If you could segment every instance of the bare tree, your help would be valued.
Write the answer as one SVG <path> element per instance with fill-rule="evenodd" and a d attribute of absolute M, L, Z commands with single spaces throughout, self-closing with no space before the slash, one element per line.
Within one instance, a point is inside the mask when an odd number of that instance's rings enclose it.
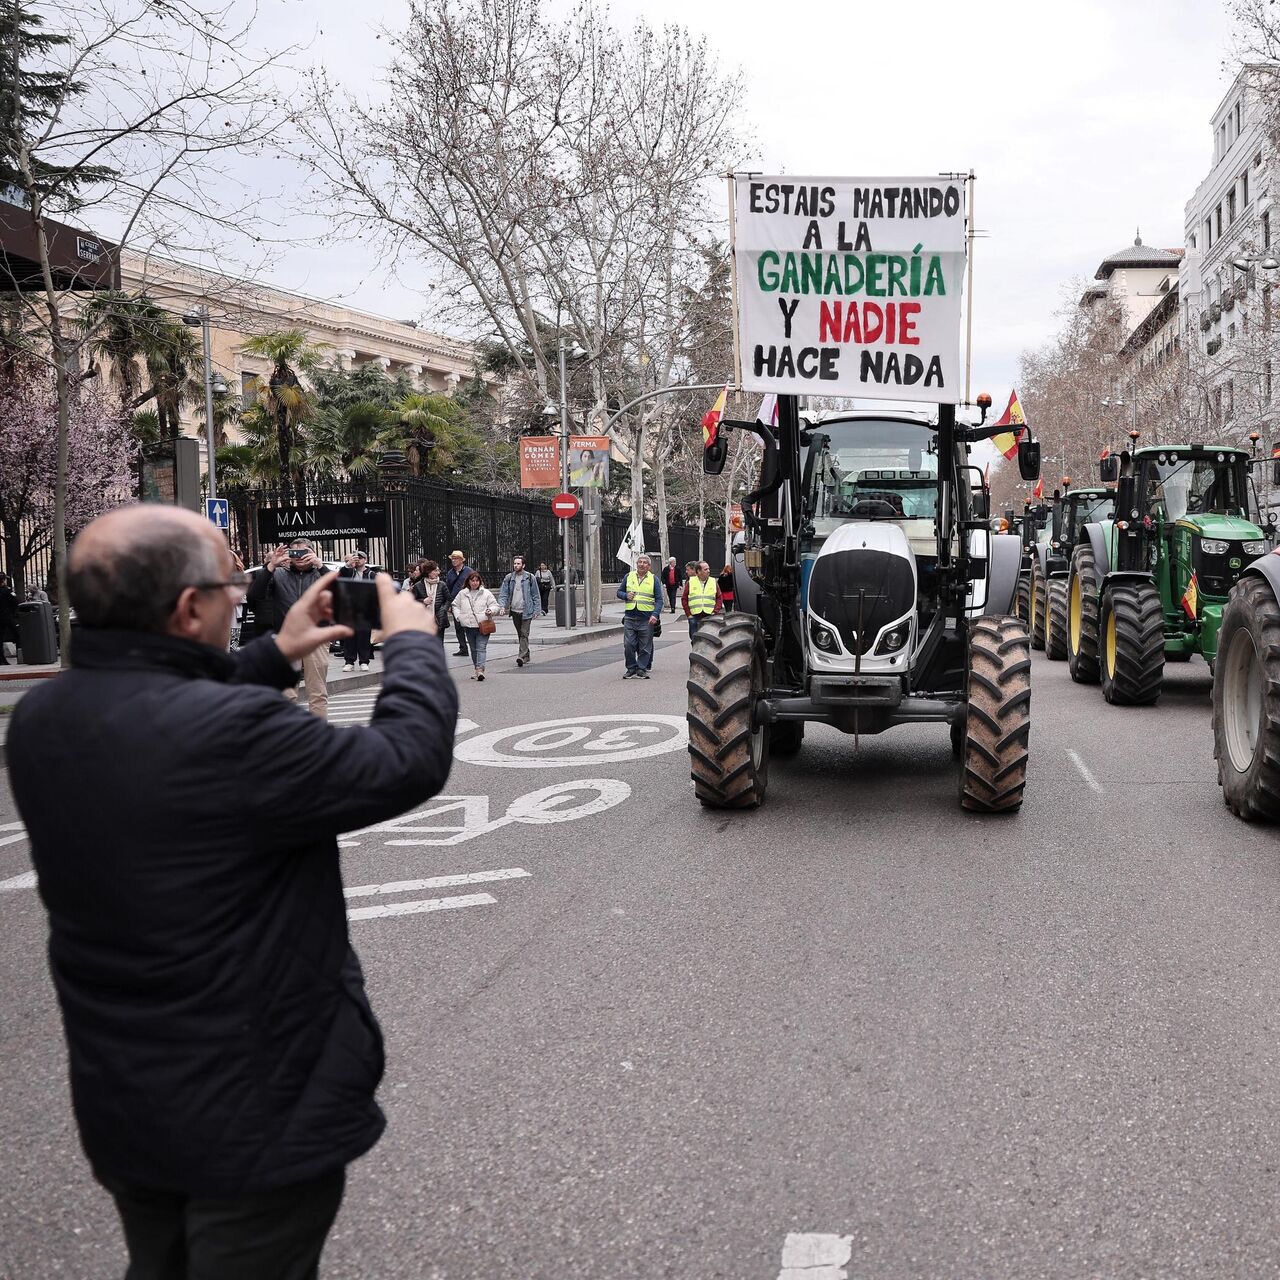
<path fill-rule="evenodd" d="M 217 234 L 240 233 L 256 214 L 256 195 L 242 191 L 232 164 L 271 145 L 285 116 L 271 78 L 283 55 L 259 53 L 252 27 L 255 10 L 233 0 L 211 6 L 188 0 L 62 0 L 49 10 L 55 43 L 34 47 L 19 37 L 24 7 L 16 0 L 0 0 L 8 10 L 10 45 L 0 67 L 9 78 L 3 100 L 9 117 L 0 123 L 4 160 L 18 194 L 7 220 L 25 222 L 33 232 L 39 277 L 34 283 L 13 278 L 7 344 L 53 368 L 57 401 L 57 456 L 53 539 L 64 661 L 70 638 L 65 589 L 68 441 L 72 401 L 83 378 L 81 354 L 94 332 L 76 323 L 91 275 L 69 267 L 50 250 L 61 217 L 90 221 L 119 245 L 150 252 L 197 248 L 206 253 L 217 248 Z M 37 74 L 48 92 L 34 111 L 17 85 Z"/>

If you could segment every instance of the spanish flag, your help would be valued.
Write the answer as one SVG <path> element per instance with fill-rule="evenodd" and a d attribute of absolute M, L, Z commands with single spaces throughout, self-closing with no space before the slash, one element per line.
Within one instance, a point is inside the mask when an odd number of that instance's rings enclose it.
<path fill-rule="evenodd" d="M 714 406 L 703 416 L 702 423 L 704 450 L 712 447 L 717 441 L 720 420 L 725 410 L 727 399 L 728 385 L 726 385 L 719 394 Z"/>
<path fill-rule="evenodd" d="M 1017 396 L 1016 390 L 1012 390 L 1007 407 L 1002 416 L 993 426 L 1000 427 L 1010 427 L 1012 430 L 993 436 L 993 444 L 1010 460 L 1016 455 L 1018 441 L 1026 424 L 1026 418 Z"/>
<path fill-rule="evenodd" d="M 1198 586 L 1196 573 L 1193 571 L 1191 578 L 1180 602 L 1183 609 L 1192 621 L 1197 620 L 1198 598 Z"/>
<path fill-rule="evenodd" d="M 1033 492 L 1034 499 L 1038 500 L 1042 500 L 1044 496 L 1044 482 L 1042 476 L 1037 482 Z"/>

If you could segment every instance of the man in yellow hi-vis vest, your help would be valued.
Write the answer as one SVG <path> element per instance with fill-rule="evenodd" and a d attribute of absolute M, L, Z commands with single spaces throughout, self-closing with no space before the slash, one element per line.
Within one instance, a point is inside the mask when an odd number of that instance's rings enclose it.
<path fill-rule="evenodd" d="M 635 569 L 628 574 L 617 590 L 617 597 L 627 602 L 624 617 L 624 649 L 626 665 L 624 679 L 639 678 L 648 680 L 653 658 L 653 632 L 660 619 L 662 591 L 657 578 L 652 571 L 649 557 L 642 554 L 637 558 Z"/>
<path fill-rule="evenodd" d="M 696 573 L 687 579 L 681 596 L 683 609 L 689 623 L 690 639 L 695 635 L 701 622 L 714 615 L 722 614 L 724 609 L 723 597 L 717 581 L 710 576 L 710 564 L 702 560 L 696 567 Z"/>

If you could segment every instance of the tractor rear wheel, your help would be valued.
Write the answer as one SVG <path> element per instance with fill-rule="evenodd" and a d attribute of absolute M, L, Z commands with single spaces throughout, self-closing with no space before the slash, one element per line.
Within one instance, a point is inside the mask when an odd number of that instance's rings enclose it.
<path fill-rule="evenodd" d="M 1026 779 L 1030 724 L 1031 676 L 1030 639 L 1024 624 L 1015 618 L 986 616 L 975 620 L 970 631 L 966 717 L 961 748 L 960 802 L 964 809 L 985 812 L 1012 812 L 1021 807 Z"/>
<path fill-rule="evenodd" d="M 769 727 L 769 752 L 771 756 L 790 756 L 799 752 L 803 742 L 805 723 L 801 721 L 780 721 Z"/>
<path fill-rule="evenodd" d="M 1164 613 L 1159 592 L 1152 583 L 1131 580 L 1114 583 L 1104 591 L 1101 614 L 1101 679 L 1104 698 L 1113 705 L 1151 705 L 1159 698 L 1163 679 L 1164 657 Z"/>
<path fill-rule="evenodd" d="M 1023 571 L 1019 576 L 1014 604 L 1014 616 L 1025 622 L 1029 627 L 1031 623 L 1032 595 L 1032 584 L 1030 572 Z"/>
<path fill-rule="evenodd" d="M 1030 632 L 1032 647 L 1039 650 L 1045 649 L 1047 633 L 1047 580 L 1038 570 L 1033 572 Z"/>
<path fill-rule="evenodd" d="M 1247 575 L 1233 588 L 1223 615 L 1213 691 L 1213 718 L 1216 755 L 1224 799 L 1232 811 L 1243 820 L 1280 819 L 1280 602 L 1267 581 L 1255 575 Z"/>
<path fill-rule="evenodd" d="M 703 622 L 693 639 L 687 688 L 690 762 L 696 795 L 704 806 L 715 808 L 755 808 L 762 803 L 766 792 L 770 734 L 768 726 L 755 724 L 754 707 L 765 685 L 765 650 L 759 620 L 755 615 L 733 612 L 714 622 Z"/>
<path fill-rule="evenodd" d="M 1050 660 L 1058 661 L 1067 660 L 1068 616 L 1068 581 L 1062 577 L 1049 580 L 1047 587 L 1045 653 Z"/>
<path fill-rule="evenodd" d="M 1073 552 L 1068 582 L 1067 657 L 1071 678 L 1078 683 L 1097 683 L 1099 676 L 1098 643 L 1099 619 L 1099 601 L 1096 565 L 1092 549 L 1081 545 Z"/>

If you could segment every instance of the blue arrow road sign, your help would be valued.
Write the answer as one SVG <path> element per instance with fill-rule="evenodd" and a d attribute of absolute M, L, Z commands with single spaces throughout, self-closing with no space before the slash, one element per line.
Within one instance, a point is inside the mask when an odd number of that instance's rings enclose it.
<path fill-rule="evenodd" d="M 206 502 L 206 510 L 208 519 L 219 529 L 228 529 L 229 523 L 228 500 L 217 498 L 208 498 Z"/>

